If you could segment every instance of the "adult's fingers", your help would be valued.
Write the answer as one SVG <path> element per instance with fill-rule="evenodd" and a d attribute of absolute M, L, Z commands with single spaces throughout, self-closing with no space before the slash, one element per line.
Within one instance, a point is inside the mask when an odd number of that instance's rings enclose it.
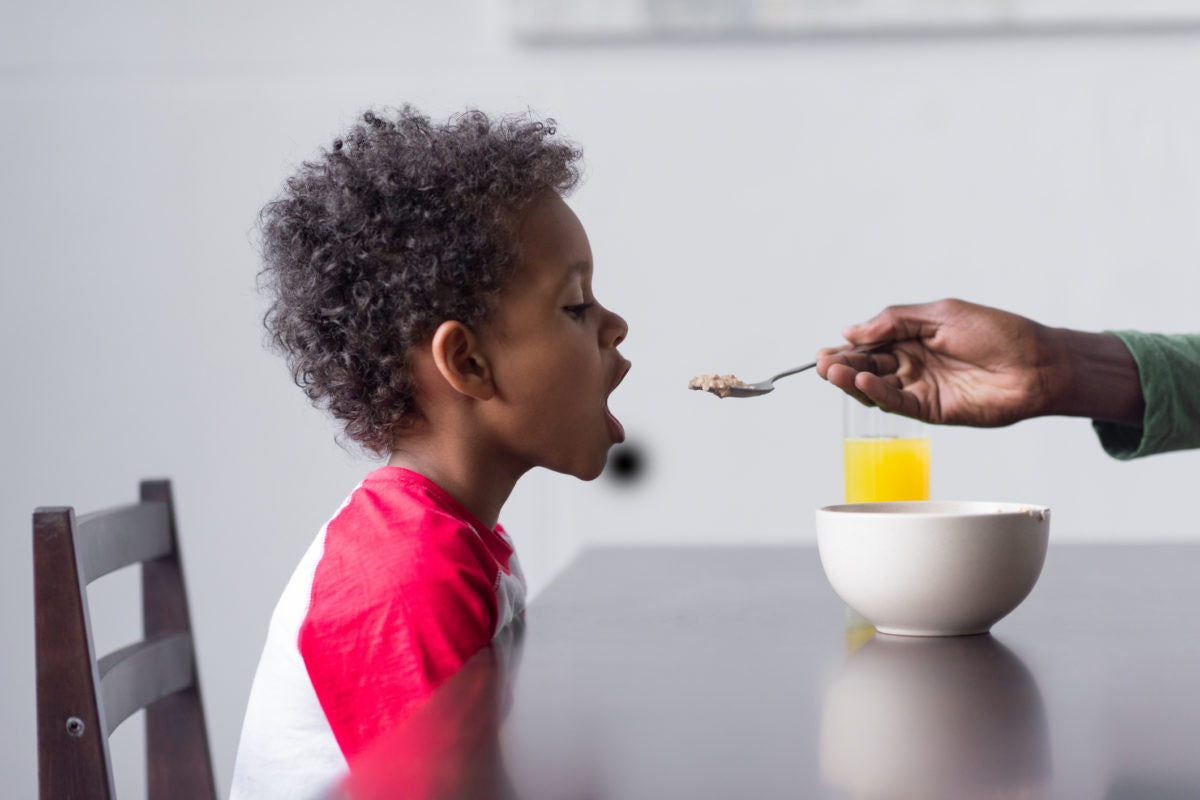
<path fill-rule="evenodd" d="M 826 378 L 830 382 L 846 393 L 865 405 L 872 406 L 876 404 L 863 394 L 856 386 L 856 375 L 862 374 L 847 365 L 838 363 L 830 365 Z"/>
<path fill-rule="evenodd" d="M 855 390 L 870 402 L 885 411 L 924 420 L 920 402 L 916 395 L 904 389 L 900 378 L 893 374 L 882 376 L 872 374 L 868 372 L 860 372 L 855 377 Z"/>
<path fill-rule="evenodd" d="M 831 366 L 835 364 L 847 366 L 856 371 L 865 371 L 877 374 L 888 374 L 896 372 L 899 368 L 899 360 L 894 353 L 887 351 L 857 352 L 853 350 L 840 348 L 824 348 L 817 353 L 818 373 L 823 377 L 827 378 L 827 373 Z"/>

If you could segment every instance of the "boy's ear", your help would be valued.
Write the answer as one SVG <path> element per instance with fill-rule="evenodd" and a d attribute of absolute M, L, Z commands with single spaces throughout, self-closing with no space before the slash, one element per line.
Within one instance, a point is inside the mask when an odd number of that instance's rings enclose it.
<path fill-rule="evenodd" d="M 468 327 L 459 321 L 447 320 L 439 325 L 432 338 L 431 351 L 437 370 L 451 387 L 463 394 L 479 400 L 488 400 L 495 395 L 495 388 L 488 362 L 478 344 L 477 335 Z"/>

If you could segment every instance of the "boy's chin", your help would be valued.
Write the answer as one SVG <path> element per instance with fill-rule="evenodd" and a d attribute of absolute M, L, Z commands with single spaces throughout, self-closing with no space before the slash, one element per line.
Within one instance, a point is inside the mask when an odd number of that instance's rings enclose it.
<path fill-rule="evenodd" d="M 599 477 L 604 471 L 607 461 L 608 454 L 607 450 L 596 462 L 584 465 L 580 464 L 561 469 L 555 469 L 554 471 L 569 475 L 586 482 L 592 481 Z"/>
<path fill-rule="evenodd" d="M 578 451 L 568 454 L 562 454 L 566 457 L 559 459 L 547 459 L 537 462 L 539 466 L 557 473 L 570 476 L 586 482 L 592 481 L 599 477 L 604 472 L 611 449 L 615 446 L 615 442 L 609 441 L 601 446 L 594 444 L 591 452 Z"/>
<path fill-rule="evenodd" d="M 585 470 L 574 470 L 569 473 L 579 479 L 586 482 L 593 481 L 603 473 L 606 460 L 600 463 L 598 467 Z"/>

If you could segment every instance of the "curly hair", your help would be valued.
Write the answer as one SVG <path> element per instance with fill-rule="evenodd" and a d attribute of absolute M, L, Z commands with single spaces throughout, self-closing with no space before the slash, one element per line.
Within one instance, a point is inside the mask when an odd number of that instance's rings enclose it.
<path fill-rule="evenodd" d="M 393 111 L 369 111 L 315 160 L 304 163 L 260 214 L 264 265 L 258 282 L 271 301 L 264 320 L 272 346 L 285 356 L 294 379 L 312 401 L 342 423 L 345 436 L 377 454 L 385 454 L 418 413 L 408 351 L 428 340 L 441 322 L 454 319 L 470 326 L 486 321 L 515 266 L 515 231 L 522 211 L 549 190 L 565 196 L 579 182 L 579 149 L 556 136 L 555 121 L 528 116 L 493 118 L 471 109 L 438 125 L 409 106 Z"/>

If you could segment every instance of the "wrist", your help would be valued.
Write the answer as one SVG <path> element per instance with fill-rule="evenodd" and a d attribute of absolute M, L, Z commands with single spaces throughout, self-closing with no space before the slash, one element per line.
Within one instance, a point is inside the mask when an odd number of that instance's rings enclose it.
<path fill-rule="evenodd" d="M 1132 355 L 1120 338 L 1110 333 L 1092 333 L 1058 328 L 1046 330 L 1052 355 L 1045 366 L 1046 383 L 1049 387 L 1044 414 L 1083 417 L 1099 421 L 1137 426 L 1141 424 L 1144 411 L 1144 401 L 1137 364 Z"/>

